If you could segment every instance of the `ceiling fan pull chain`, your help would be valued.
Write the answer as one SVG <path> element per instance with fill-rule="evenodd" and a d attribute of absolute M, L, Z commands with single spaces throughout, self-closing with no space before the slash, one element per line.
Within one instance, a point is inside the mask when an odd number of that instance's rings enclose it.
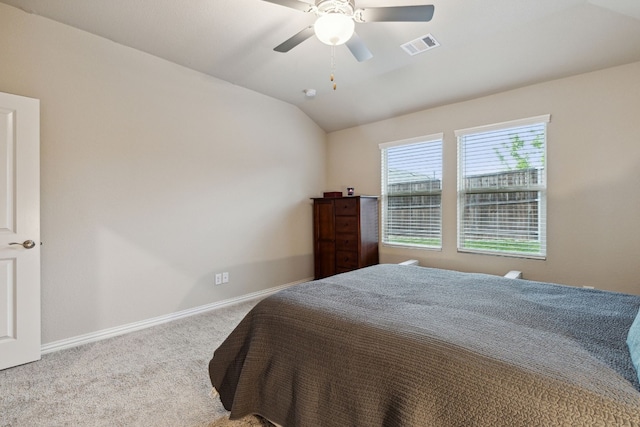
<path fill-rule="evenodd" d="M 335 75 L 334 77 L 335 69 L 335 45 L 330 45 L 331 51 L 331 68 L 330 81 L 333 82 L 333 90 L 335 91 L 337 87 L 336 83 L 335 82 Z"/>

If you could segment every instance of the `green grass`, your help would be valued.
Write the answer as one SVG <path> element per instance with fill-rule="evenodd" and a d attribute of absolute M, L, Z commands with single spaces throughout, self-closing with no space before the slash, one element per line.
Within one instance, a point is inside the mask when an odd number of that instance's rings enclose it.
<path fill-rule="evenodd" d="M 428 238 L 405 236 L 389 236 L 385 243 L 392 244 L 407 245 L 428 247 L 439 248 L 441 247 L 441 239 L 437 238 Z"/>
<path fill-rule="evenodd" d="M 522 254 L 539 254 L 541 249 L 540 242 L 525 240 L 514 240 L 505 239 L 501 240 L 468 240 L 464 242 L 463 249 L 478 250 L 492 252 Z M 441 239 L 435 238 L 428 238 L 405 236 L 389 236 L 385 243 L 392 244 L 437 248 L 441 248 Z"/>
<path fill-rule="evenodd" d="M 540 242 L 524 240 L 513 240 L 505 239 L 503 240 L 469 240 L 465 241 L 463 247 L 466 249 L 473 249 L 498 252 L 516 253 L 535 254 L 540 253 Z"/>

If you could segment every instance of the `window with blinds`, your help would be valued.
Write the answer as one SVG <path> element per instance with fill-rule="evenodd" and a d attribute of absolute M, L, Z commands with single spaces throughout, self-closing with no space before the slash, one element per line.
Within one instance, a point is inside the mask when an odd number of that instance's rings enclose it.
<path fill-rule="evenodd" d="M 538 258 L 546 258 L 546 148 L 547 144 L 546 129 L 551 115 L 546 115 L 516 121 L 456 131 L 458 142 L 458 251 L 475 252 Z"/>
<path fill-rule="evenodd" d="M 380 144 L 382 164 L 382 244 L 440 249 L 442 246 L 441 223 L 442 162 L 442 133 L 408 140 Z"/>

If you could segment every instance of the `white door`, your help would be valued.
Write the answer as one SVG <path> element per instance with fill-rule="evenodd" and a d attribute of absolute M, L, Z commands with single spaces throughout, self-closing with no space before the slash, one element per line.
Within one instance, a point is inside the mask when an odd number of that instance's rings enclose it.
<path fill-rule="evenodd" d="M 40 228 L 39 147 L 40 143 L 39 116 L 39 100 L 4 93 L 0 93 L 0 370 L 40 359 L 41 332 L 40 323 Z"/>

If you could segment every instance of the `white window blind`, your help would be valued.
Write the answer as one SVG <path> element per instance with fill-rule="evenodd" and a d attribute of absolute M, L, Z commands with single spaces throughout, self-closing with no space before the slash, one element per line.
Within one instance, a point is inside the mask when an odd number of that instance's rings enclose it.
<path fill-rule="evenodd" d="M 545 115 L 516 121 L 456 131 L 458 142 L 458 251 L 489 253 L 537 258 L 544 258 L 546 254 L 546 128 L 551 116 Z"/>
<path fill-rule="evenodd" d="M 382 164 L 382 244 L 430 248 L 442 248 L 441 223 L 442 163 L 442 133 L 413 139 L 381 144 Z"/>

